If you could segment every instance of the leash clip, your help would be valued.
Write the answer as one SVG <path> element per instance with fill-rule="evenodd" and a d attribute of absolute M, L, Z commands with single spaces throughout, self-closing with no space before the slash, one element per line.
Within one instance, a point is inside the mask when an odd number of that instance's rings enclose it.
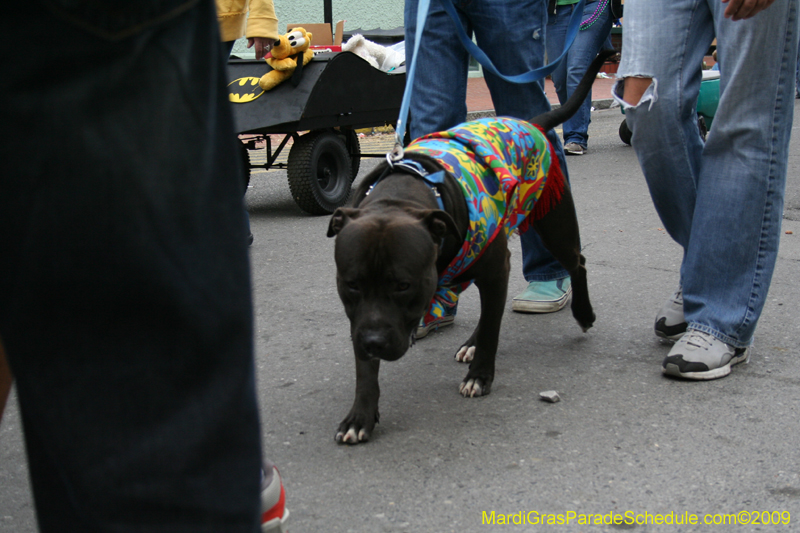
<path fill-rule="evenodd" d="M 398 141 L 394 146 L 391 152 L 387 153 L 387 160 L 390 165 L 403 159 L 404 155 L 404 150 L 402 145 Z"/>

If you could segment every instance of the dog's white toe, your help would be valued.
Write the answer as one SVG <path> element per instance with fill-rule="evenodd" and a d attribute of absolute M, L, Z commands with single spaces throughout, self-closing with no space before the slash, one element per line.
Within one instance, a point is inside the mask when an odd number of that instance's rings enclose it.
<path fill-rule="evenodd" d="M 467 345 L 461 347 L 455 356 L 456 361 L 461 362 L 470 362 L 474 359 L 475 347 L 473 346 L 465 346 Z"/>
<path fill-rule="evenodd" d="M 368 439 L 365 438 L 365 433 L 363 429 L 356 434 L 356 428 L 351 428 L 343 435 L 340 433 L 336 436 L 338 437 L 342 435 L 341 442 L 348 444 L 357 444 Z"/>
<path fill-rule="evenodd" d="M 471 379 L 464 382 L 462 382 L 459 387 L 459 391 L 463 397 L 472 397 L 481 396 L 482 390 L 480 384 L 473 379 Z"/>

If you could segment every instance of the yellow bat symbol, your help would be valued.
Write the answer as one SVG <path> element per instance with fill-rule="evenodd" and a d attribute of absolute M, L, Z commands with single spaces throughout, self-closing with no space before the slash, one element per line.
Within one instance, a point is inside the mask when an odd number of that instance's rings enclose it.
<path fill-rule="evenodd" d="M 229 100 L 234 103 L 246 103 L 255 100 L 265 92 L 259 86 L 260 77 L 244 77 L 235 80 L 228 84 Z"/>

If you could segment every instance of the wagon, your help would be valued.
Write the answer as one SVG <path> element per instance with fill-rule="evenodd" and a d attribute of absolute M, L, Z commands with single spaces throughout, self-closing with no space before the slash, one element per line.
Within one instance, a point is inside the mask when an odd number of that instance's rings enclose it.
<path fill-rule="evenodd" d="M 386 154 L 362 154 L 356 129 L 394 125 L 398 117 L 405 83 L 404 67 L 395 73 L 385 73 L 373 67 L 363 59 L 350 52 L 326 52 L 318 55 L 304 67 L 299 83 L 295 87 L 290 79 L 267 92 L 262 92 L 256 81 L 271 68 L 263 61 L 231 59 L 228 65 L 229 93 L 239 95 L 232 98 L 236 128 L 245 149 L 266 149 L 266 164 L 253 164 L 245 157 L 247 173 L 254 168 L 286 168 L 290 191 L 297 205 L 305 212 L 315 215 L 329 214 L 348 200 L 362 157 L 382 157 Z M 285 164 L 276 160 L 289 141 L 293 141 Z M 279 141 L 273 147 L 273 139 L 276 134 Z"/>

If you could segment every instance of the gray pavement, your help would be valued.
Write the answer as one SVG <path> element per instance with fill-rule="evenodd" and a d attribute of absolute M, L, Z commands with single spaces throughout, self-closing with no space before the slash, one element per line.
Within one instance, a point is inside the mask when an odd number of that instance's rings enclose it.
<path fill-rule="evenodd" d="M 787 196 L 780 256 L 750 364 L 736 367 L 730 377 L 702 384 L 663 378 L 659 364 L 670 348 L 652 334 L 653 315 L 677 285 L 681 251 L 660 226 L 632 149 L 621 142 L 616 132 L 623 115 L 615 109 L 594 112 L 588 155 L 568 159 L 587 261 L 590 291 L 598 318 L 594 328 L 584 335 L 567 311 L 546 316 L 511 313 L 509 299 L 524 288 L 518 239 L 512 242 L 512 275 L 492 395 L 464 400 L 456 390 L 467 369 L 451 357 L 478 320 L 478 294 L 474 287 L 464 294 L 455 325 L 418 342 L 401 361 L 381 365 L 381 421 L 368 445 L 338 446 L 332 440 L 338 423 L 353 401 L 354 373 L 348 323 L 334 288 L 333 240 L 325 237 L 328 217 L 307 217 L 294 206 L 283 171 L 254 173 L 248 199 L 255 241 L 251 249 L 256 317 L 257 367 L 265 451 L 284 475 L 292 532 L 341 532 L 620 531 L 787 531 L 800 525 L 800 365 L 796 362 L 800 323 L 800 135 L 792 139 Z M 0 431 L 0 531 L 35 532 L 18 412 L 13 400 Z M 568 525 L 513 525 L 522 516 L 533 522 L 537 513 L 616 516 L 653 521 L 658 513 L 680 522 L 695 514 L 700 525 L 580 525 L 576 516 Z M 702 526 L 704 515 L 737 514 L 741 511 L 791 513 L 791 525 Z M 538 393 L 556 389 L 563 401 L 551 405 L 538 399 Z M 361 177 L 376 161 L 363 160 Z M 512 525 L 499 525 L 506 514 Z M 485 524 L 494 511 L 495 525 Z"/>

